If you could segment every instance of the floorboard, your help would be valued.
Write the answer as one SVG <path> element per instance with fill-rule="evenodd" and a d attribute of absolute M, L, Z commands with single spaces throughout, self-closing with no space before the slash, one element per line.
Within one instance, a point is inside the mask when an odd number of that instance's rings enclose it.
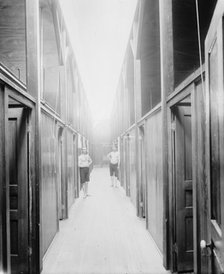
<path fill-rule="evenodd" d="M 121 187 L 116 188 L 110 187 L 110 179 L 108 170 L 104 168 L 95 168 L 91 175 L 91 181 L 89 185 L 89 195 L 85 200 L 81 197 L 77 200 L 71 208 L 68 220 L 60 221 L 60 231 L 55 238 L 44 259 L 42 274 L 140 274 L 161 274 L 170 273 L 165 270 L 162 265 L 162 259 L 157 248 L 150 235 L 144 227 L 144 222 L 136 216 L 135 209 Z"/>

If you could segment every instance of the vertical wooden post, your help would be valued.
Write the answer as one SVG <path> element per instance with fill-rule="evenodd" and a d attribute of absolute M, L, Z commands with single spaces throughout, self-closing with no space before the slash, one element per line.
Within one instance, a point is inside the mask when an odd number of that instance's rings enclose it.
<path fill-rule="evenodd" d="M 67 177 L 68 168 L 67 166 L 68 162 L 67 157 L 68 153 L 68 149 L 72 149 L 70 148 L 68 148 L 68 131 L 67 127 L 65 127 L 64 132 L 64 153 L 64 184 L 65 188 L 64 190 L 64 194 L 63 194 L 65 199 L 64 202 L 64 218 L 67 219 L 68 217 L 68 175 Z"/>
<path fill-rule="evenodd" d="M 8 95 L 7 91 L 3 90 L 3 88 L 1 85 L 0 98 L 0 115 L 1 119 L 0 120 L 0 153 L 1 157 L 0 162 L 0 254 L 0 270 L 4 273 L 11 273 L 10 260 L 10 235 L 9 231 L 10 226 L 9 203 L 9 192 L 8 161 L 6 148 L 7 146 L 7 130 L 8 112 L 7 107 L 8 109 Z"/>
<path fill-rule="evenodd" d="M 135 59 L 134 66 L 135 64 L 135 72 L 134 70 L 135 76 L 135 80 L 134 84 L 135 92 L 135 113 L 136 121 L 138 121 L 141 117 L 142 113 L 141 112 L 141 61 L 139 59 Z"/>
<path fill-rule="evenodd" d="M 172 247 L 169 244 L 169 224 L 168 191 L 168 152 L 168 146 L 167 111 L 167 106 L 166 101 L 167 95 L 173 91 L 174 85 L 174 79 L 173 56 L 173 37 L 172 14 L 172 0 L 159 0 L 160 16 L 160 45 L 161 67 L 161 87 L 162 109 L 162 149 L 163 153 L 162 157 L 163 161 L 162 165 L 163 179 L 163 199 L 164 203 L 163 214 L 163 261 L 164 267 L 169 268 L 170 259 L 170 255 L 172 251 Z"/>
<path fill-rule="evenodd" d="M 26 20 L 27 62 L 27 92 L 31 94 L 36 100 L 35 115 L 35 126 L 33 134 L 35 134 L 35 159 L 32 160 L 35 164 L 35 179 L 32 183 L 32 188 L 33 194 L 30 206 L 31 220 L 32 227 L 30 227 L 30 233 L 29 233 L 31 249 L 30 268 L 30 273 L 39 273 L 42 268 L 42 257 L 41 230 L 40 214 L 41 210 L 41 153 L 40 155 L 41 148 L 40 143 L 41 139 L 40 130 L 41 129 L 40 118 L 41 113 L 40 110 L 40 68 L 40 41 L 39 18 L 39 0 L 31 0 L 33 1 L 26 0 Z"/>
<path fill-rule="evenodd" d="M 137 198 L 136 202 L 137 206 L 137 216 L 140 216 L 140 211 L 141 213 L 140 206 L 140 185 L 141 183 L 139 179 L 140 178 L 139 161 L 140 152 L 139 149 L 139 131 L 138 127 L 137 122 L 141 117 L 141 79 L 140 68 L 141 68 L 140 64 L 140 60 L 136 60 L 136 54 L 134 54 L 134 99 L 135 119 L 135 139 L 136 155 L 135 160 L 136 158 L 136 176 Z"/>
<path fill-rule="evenodd" d="M 4 110 L 4 93 L 1 87 L 0 94 L 0 118 L 1 116 L 0 123 L 0 156 L 1 154 L 0 163 L 0 210 L 1 208 L 0 215 L 0 272 L 3 272 L 4 268 L 4 257 L 6 253 L 5 249 L 4 240 L 5 232 L 4 234 L 5 229 L 4 227 L 5 219 L 4 204 L 4 186 L 5 178 L 4 163 L 4 146 L 5 148 L 4 139 L 4 119 L 5 115 Z"/>

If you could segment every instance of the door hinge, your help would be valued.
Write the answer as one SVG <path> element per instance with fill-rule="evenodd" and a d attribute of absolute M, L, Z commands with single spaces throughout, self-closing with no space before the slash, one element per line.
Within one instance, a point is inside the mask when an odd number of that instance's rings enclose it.
<path fill-rule="evenodd" d="M 178 248 L 177 243 L 174 243 L 173 246 L 173 253 L 174 251 L 177 255 L 178 251 Z"/>

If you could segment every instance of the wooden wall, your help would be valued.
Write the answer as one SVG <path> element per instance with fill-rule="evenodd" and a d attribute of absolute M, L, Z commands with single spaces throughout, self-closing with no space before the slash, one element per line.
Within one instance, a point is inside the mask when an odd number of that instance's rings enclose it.
<path fill-rule="evenodd" d="M 120 166 L 119 175 L 120 175 L 119 179 L 122 187 L 125 188 L 126 177 L 125 162 L 125 137 L 121 137 L 123 138 L 120 138 Z"/>
<path fill-rule="evenodd" d="M 44 113 L 42 113 L 41 120 L 42 118 L 41 131 L 41 139 L 42 177 L 42 205 L 41 209 L 42 223 L 42 242 L 43 246 L 42 255 L 46 252 L 58 229 L 58 223 L 57 200 L 57 183 L 56 172 L 57 168 L 56 163 L 56 142 L 57 138 L 55 135 L 55 121 Z"/>
<path fill-rule="evenodd" d="M 207 197 L 205 181 L 205 120 L 204 97 L 199 75 L 199 59 L 195 0 L 186 1 L 170 0 L 164 5 L 162 1 L 144 0 L 139 2 L 140 9 L 135 16 L 137 27 L 133 24 L 129 42 L 133 44 L 133 48 L 137 47 L 133 63 L 130 60 L 130 48 L 128 44 L 118 85 L 113 111 L 116 121 L 113 125 L 112 138 L 116 139 L 119 135 L 121 139 L 121 182 L 131 200 L 138 209 L 141 205 L 136 204 L 136 186 L 141 188 L 141 182 L 138 175 L 139 187 L 137 184 L 135 170 L 132 163 L 139 157 L 133 157 L 137 142 L 132 142 L 134 129 L 130 129 L 132 122 L 130 111 L 133 97 L 137 98 L 142 101 L 138 106 L 137 113 L 142 112 L 136 123 L 145 128 L 144 134 L 146 153 L 146 159 L 147 207 L 146 214 L 148 229 L 164 257 L 164 265 L 172 270 L 175 258 L 173 247 L 172 237 L 175 231 L 172 225 L 172 215 L 174 211 L 171 194 L 171 188 L 169 184 L 169 178 L 172 171 L 167 157 L 169 153 L 168 139 L 167 135 L 171 127 L 170 107 L 190 94 L 192 101 L 192 126 L 193 157 L 194 213 L 194 260 L 198 273 L 207 272 L 206 267 L 200 269 L 200 261 L 205 267 L 208 255 L 202 254 L 199 245 L 201 239 L 205 239 L 208 234 L 206 217 L 207 213 L 206 201 Z M 217 0 L 198 0 L 202 49 L 202 56 L 204 49 L 204 41 Z M 132 74 L 132 67 L 137 72 L 137 62 L 140 62 L 140 84 L 135 90 L 134 96 L 127 76 Z M 167 36 L 170 40 L 169 45 L 173 43 L 172 49 L 167 46 Z M 160 67 L 161 55 L 164 66 Z M 163 100 L 161 103 L 161 90 L 163 90 Z M 162 41 L 162 55 L 159 49 Z M 186 89 L 189 85 L 192 90 Z M 134 43 L 137 38 L 137 46 Z M 130 192 L 128 187 L 130 182 Z"/>
<path fill-rule="evenodd" d="M 70 60 L 67 60 L 66 72 L 66 76 L 67 102 L 67 119 L 69 124 L 76 128 L 74 116 L 75 117 L 78 115 L 74 115 L 77 113 L 77 109 L 76 108 L 78 107 L 75 101 L 75 96 L 77 92 L 74 81 L 72 70 L 72 65 L 70 62 Z"/>
<path fill-rule="evenodd" d="M 29 139 L 29 158 L 29 167 L 25 173 L 29 176 L 29 218 L 29 232 L 26 236 L 30 244 L 23 249 L 27 254 L 31 251 L 29 258 L 24 264 L 29 273 L 41 273 L 42 259 L 59 228 L 59 217 L 66 218 L 68 214 L 68 209 L 78 195 L 77 156 L 78 150 L 77 143 L 73 139 L 82 124 L 82 136 L 85 134 L 91 137 L 90 130 L 91 120 L 84 90 L 68 35 L 58 0 L 0 0 L 0 50 L 1 82 L 4 86 L 4 91 L 1 85 L 0 102 L 0 133 L 1 137 L 0 146 L 1 157 L 0 166 L 0 176 L 2 183 L 0 190 L 0 272 L 10 272 L 10 238 L 16 237 L 9 228 L 9 205 L 7 172 L 9 160 L 7 155 L 5 155 L 4 138 L 9 133 L 5 123 L 7 116 L 8 98 L 10 97 L 10 103 L 17 104 L 29 110 L 27 122 L 27 135 Z M 69 60 L 65 59 L 67 52 L 70 52 Z M 65 111 L 69 103 L 68 113 Z M 25 224 L 23 231 L 28 229 Z M 61 163 L 61 173 L 58 172 Z M 87 136 L 84 137 L 87 144 Z M 63 195 L 59 195 L 61 190 Z"/>
<path fill-rule="evenodd" d="M 205 163 L 206 158 L 205 147 L 206 144 L 205 139 L 206 139 L 205 134 L 206 123 L 205 118 L 205 96 L 203 93 L 202 85 L 201 81 L 195 83 L 194 90 L 192 96 L 193 105 L 192 103 L 193 133 L 193 151 L 195 152 L 193 155 L 193 162 L 194 198 L 194 216 L 195 224 L 194 222 L 195 236 L 194 240 L 195 258 L 195 267 L 199 273 L 206 273 L 208 265 L 207 261 L 208 257 L 201 253 L 201 250 L 199 244 L 201 239 L 205 239 L 207 242 L 207 237 L 208 233 L 207 228 L 207 216 L 208 216 L 206 200 L 205 197 L 207 197 L 207 188 L 206 184 Z"/>
<path fill-rule="evenodd" d="M 146 151 L 146 171 L 147 197 L 148 205 L 146 218 L 148 218 L 148 229 L 160 250 L 162 251 L 163 235 L 163 192 L 162 167 L 162 134 L 161 136 L 162 128 L 162 118 L 161 111 L 157 111 L 151 115 L 147 120 L 145 125 Z"/>
<path fill-rule="evenodd" d="M 0 7 L 0 62 L 5 66 L 18 78 L 23 82 L 26 83 L 26 55 L 25 22 L 25 0 L 1 0 Z"/>
<path fill-rule="evenodd" d="M 140 61 L 140 68 L 141 74 L 140 79 L 141 87 L 134 88 L 138 77 L 135 56 L 131 51 L 135 49 L 135 28 L 133 27 L 129 40 L 119 81 L 112 116 L 116 116 L 116 121 L 113 125 L 113 131 L 112 133 L 115 138 L 122 135 L 120 144 L 121 158 L 121 183 L 137 210 L 141 206 L 138 200 L 139 194 L 137 163 L 138 159 L 136 143 L 136 127 L 134 126 L 135 118 L 135 111 L 143 116 L 147 116 L 145 135 L 146 140 L 147 160 L 146 166 L 147 170 L 147 180 L 148 190 L 147 194 L 148 206 L 148 217 L 149 230 L 158 246 L 162 251 L 163 229 L 162 231 L 163 219 L 163 199 L 162 176 L 162 141 L 161 137 L 162 123 L 162 119 L 161 112 L 151 113 L 148 119 L 148 113 L 154 109 L 160 103 L 161 99 L 160 70 L 160 37 L 159 14 L 159 1 L 149 0 L 142 2 L 144 6 L 141 15 L 141 27 L 138 45 L 138 57 Z M 138 104 L 142 109 L 135 109 L 135 102 L 136 98 L 141 98 L 141 104 Z"/>
<path fill-rule="evenodd" d="M 173 28 L 174 56 L 174 73 L 175 87 L 179 84 L 194 71 L 199 67 L 199 50 L 197 29 L 196 14 L 196 10 L 195 1 L 193 0 L 183 1 L 176 0 L 172 1 L 173 15 Z M 217 1 L 215 0 L 212 1 L 208 0 L 198 0 L 199 5 L 200 29 L 201 40 L 202 56 L 204 60 L 204 42 L 205 38 L 212 15 Z"/>
<path fill-rule="evenodd" d="M 40 10 L 41 64 L 42 72 L 41 76 L 42 86 L 41 98 L 42 120 L 41 136 L 42 140 L 42 176 L 41 180 L 42 186 L 42 213 L 42 223 L 43 253 L 45 253 L 58 229 L 59 223 L 59 219 L 63 219 L 67 218 L 69 209 L 77 197 L 79 192 L 79 186 L 77 168 L 78 143 L 74 136 L 80 133 L 83 137 L 85 134 L 85 140 L 91 136 L 91 120 L 84 90 L 75 59 L 74 53 L 69 42 L 69 38 L 61 15 L 60 10 L 55 1 L 43 1 Z"/>
<path fill-rule="evenodd" d="M 42 55 L 42 61 L 43 75 L 42 73 L 43 84 L 42 99 L 45 100 L 48 105 L 52 108 L 57 111 L 58 114 L 61 114 L 61 91 L 60 84 L 63 83 L 64 85 L 63 76 L 63 66 L 60 66 L 59 61 L 59 57 L 56 39 L 55 32 L 56 31 L 53 23 L 53 16 L 51 11 L 48 6 L 41 9 L 41 15 L 42 19 L 41 23 Z"/>
<path fill-rule="evenodd" d="M 59 60 L 59 56 L 57 44 L 56 35 L 56 31 L 53 19 L 53 15 L 51 10 L 50 10 L 48 6 L 41 8 L 42 24 L 42 38 L 44 42 L 42 46 L 43 56 L 43 66 L 46 67 L 55 67 L 59 65 L 60 64 Z"/>
<path fill-rule="evenodd" d="M 137 203 L 136 205 L 137 197 L 137 190 L 136 171 L 136 158 L 137 160 L 136 153 L 136 147 L 135 128 L 129 132 L 129 139 L 128 137 L 129 143 L 129 160 L 130 182 L 130 198 L 135 207 L 137 208 Z"/>
<path fill-rule="evenodd" d="M 44 68 L 44 83 L 43 98 L 49 106 L 55 110 L 59 114 L 61 114 L 60 103 L 61 103 L 61 99 L 60 78 L 60 67 L 58 66 L 56 67 Z"/>
<path fill-rule="evenodd" d="M 76 175 L 77 169 L 76 170 L 77 161 L 77 157 L 76 152 L 77 146 L 75 142 L 74 144 L 74 136 L 71 131 L 67 131 L 67 174 L 66 179 L 67 177 L 67 181 L 68 189 L 67 187 L 68 199 L 68 207 L 69 209 L 74 202 L 75 200 L 75 193 L 77 193 L 77 187 L 78 183 Z"/>
<path fill-rule="evenodd" d="M 6 233 L 5 229 L 6 225 L 5 221 L 6 219 L 6 211 L 2 210 L 7 207 L 6 206 L 4 197 L 5 195 L 4 191 L 5 185 L 5 183 L 3 186 L 3 182 L 5 182 L 5 169 L 4 165 L 5 151 L 5 132 L 4 127 L 5 127 L 4 123 L 4 119 L 0 119 L 0 156 L 0 179 L 1 183 L 0 190 L 0 209 L 1 207 L 0 216 L 0 272 L 4 273 L 3 272 L 3 264 L 5 263 L 7 255 L 6 244 Z M 4 93 L 1 85 L 0 90 L 0 117 L 4 117 L 5 108 L 4 105 Z"/>
<path fill-rule="evenodd" d="M 127 80 L 128 97 L 126 97 L 126 99 L 128 98 L 129 103 L 130 125 L 133 125 L 135 121 L 135 104 L 134 102 L 135 98 L 134 93 L 134 58 L 131 46 L 128 47 L 127 58 L 127 77 L 126 82 Z"/>
<path fill-rule="evenodd" d="M 142 112 L 141 110 L 143 116 L 161 101 L 160 75 L 160 41 L 159 37 L 160 33 L 159 28 L 159 1 L 147 0 L 144 5 L 144 12 L 142 20 L 141 40 L 140 44 L 141 46 L 140 50 L 141 70 L 141 84 Z"/>

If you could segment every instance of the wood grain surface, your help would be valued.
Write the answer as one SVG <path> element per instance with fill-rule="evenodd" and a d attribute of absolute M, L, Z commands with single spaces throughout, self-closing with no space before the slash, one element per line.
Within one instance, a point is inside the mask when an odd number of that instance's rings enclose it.
<path fill-rule="evenodd" d="M 85 199 L 81 197 L 75 202 L 70 211 L 69 218 L 60 222 L 60 230 L 44 258 L 42 274 L 54 274 L 58 273 L 63 274 L 113 274 L 124 274 L 137 273 L 157 274 L 170 273 L 165 270 L 162 265 L 162 258 L 159 253 L 157 248 L 150 235 L 146 230 L 142 221 L 135 214 L 135 209 L 121 187 L 115 188 L 110 187 L 110 180 L 108 168 L 94 168 L 89 186 L 89 196 Z"/>

